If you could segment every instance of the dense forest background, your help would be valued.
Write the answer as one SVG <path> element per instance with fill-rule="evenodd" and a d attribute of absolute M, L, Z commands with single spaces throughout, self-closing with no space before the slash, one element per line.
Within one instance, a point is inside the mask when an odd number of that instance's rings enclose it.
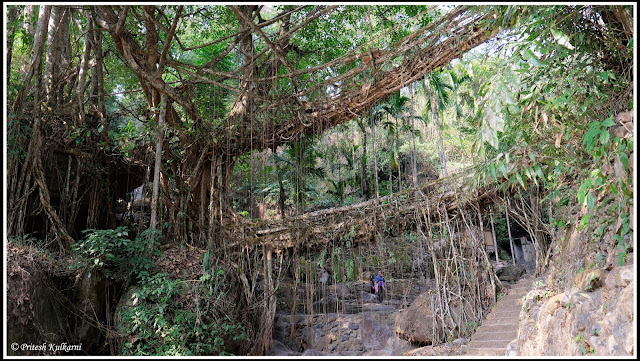
<path fill-rule="evenodd" d="M 60 289 L 76 287 L 73 296 L 63 295 L 68 308 L 101 304 L 93 321 L 77 315 L 69 339 L 94 339 L 85 343 L 99 354 L 264 354 L 269 348 L 275 301 L 267 291 L 274 289 L 276 253 L 271 244 L 254 244 L 240 252 L 229 251 L 239 238 L 237 225 L 286 219 L 322 209 L 351 205 L 417 189 L 419 185 L 463 173 L 472 175 L 475 187 L 496 187 L 525 196 L 512 207 L 522 215 L 537 213 L 541 219 L 517 226 L 517 233 L 534 224 L 546 235 L 540 237 L 538 271 L 544 271 L 558 251 L 554 236 L 574 225 L 595 236 L 611 232 L 610 253 L 620 265 L 630 262 L 633 246 L 633 215 L 634 9 L 631 5 L 510 6 L 340 5 L 75 5 L 7 5 L 4 9 L 6 24 L 5 130 L 7 247 L 30 247 L 52 266 L 46 271 L 57 275 Z M 159 268 L 164 250 L 173 245 L 203 250 L 201 277 L 188 283 L 170 277 Z M 117 333 L 113 310 L 131 284 L 141 288 L 145 307 L 120 316 Z M 508 212 L 497 208 L 490 213 L 502 249 L 509 249 Z M 562 208 L 581 217 L 577 225 L 560 216 Z M 178 304 L 185 292 L 198 306 Z M 21 291 L 9 288 L 10 297 L 18 297 Z"/>

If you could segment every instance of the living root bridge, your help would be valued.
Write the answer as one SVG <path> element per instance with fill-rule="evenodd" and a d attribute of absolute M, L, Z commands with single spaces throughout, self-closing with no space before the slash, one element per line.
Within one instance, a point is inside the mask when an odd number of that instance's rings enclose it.
<path fill-rule="evenodd" d="M 417 222 L 422 222 L 423 219 L 440 218 L 443 212 L 452 215 L 466 208 L 475 208 L 489 199 L 495 189 L 475 191 L 471 189 L 469 177 L 461 172 L 454 176 L 422 185 L 418 190 L 410 190 L 348 206 L 315 211 L 282 220 L 251 222 L 227 226 L 233 228 L 237 241 L 227 244 L 227 250 L 246 247 L 251 248 L 257 245 L 267 245 L 275 249 L 296 248 L 306 244 L 315 246 L 350 240 L 354 244 L 375 239 L 375 234 L 398 234 L 407 229 L 415 229 Z"/>
<path fill-rule="evenodd" d="M 426 255 L 431 259 L 434 286 L 431 292 L 432 326 L 435 341 L 467 336 L 465 326 L 471 322 L 479 322 L 484 314 L 495 302 L 499 282 L 492 268 L 485 250 L 481 219 L 485 204 L 496 200 L 495 194 L 499 187 L 492 185 L 485 189 L 474 187 L 472 172 L 460 172 L 455 175 L 423 185 L 419 189 L 411 190 L 353 205 L 308 213 L 287 219 L 267 222 L 230 222 L 224 226 L 236 240 L 226 245 L 227 256 L 241 256 L 262 252 L 264 282 L 259 337 L 253 354 L 265 354 L 270 347 L 277 300 L 273 296 L 277 288 L 277 279 L 272 259 L 274 254 L 280 254 L 280 264 L 300 264 L 298 251 L 313 248 L 330 249 L 351 240 L 353 246 L 376 240 L 380 234 L 394 235 L 413 228 L 418 234 L 413 264 L 420 267 Z M 236 266 L 248 299 L 254 299 L 243 269 Z M 288 249 L 293 252 L 281 252 Z M 282 257 L 289 259 L 283 262 Z"/>
<path fill-rule="evenodd" d="M 231 135 L 229 141 L 220 141 L 219 144 L 232 144 L 231 151 L 235 156 L 257 149 L 274 149 L 278 146 L 305 135 L 319 134 L 328 129 L 362 115 L 370 108 L 400 89 L 422 78 L 428 73 L 448 64 L 454 59 L 492 38 L 498 33 L 499 27 L 493 22 L 496 16 L 495 9 L 483 14 L 474 14 L 468 6 L 459 6 L 442 18 L 414 32 L 392 45 L 373 61 L 359 61 L 373 56 L 371 52 L 367 51 L 325 64 L 315 69 L 300 70 L 279 76 L 293 78 L 308 73 L 334 66 L 349 64 L 359 64 L 345 74 L 326 79 L 318 83 L 305 84 L 304 90 L 282 98 L 265 102 L 256 110 L 256 114 L 261 113 L 278 114 L 283 112 L 283 108 L 298 118 L 297 121 L 275 124 L 265 124 L 263 134 L 248 134 L 244 132 Z M 340 95 L 331 97 L 326 94 L 326 87 L 336 83 L 342 83 Z M 387 70 L 383 70 L 394 58 L 405 56 L 402 63 Z M 366 71 L 373 71 L 373 79 L 365 81 L 355 79 Z M 253 80 L 259 83 L 272 82 L 272 77 Z M 318 99 L 308 102 L 301 99 L 311 94 Z"/>

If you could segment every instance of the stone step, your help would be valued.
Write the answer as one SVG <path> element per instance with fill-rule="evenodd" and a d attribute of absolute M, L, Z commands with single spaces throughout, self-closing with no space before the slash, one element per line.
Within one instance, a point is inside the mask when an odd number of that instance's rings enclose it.
<path fill-rule="evenodd" d="M 472 337 L 472 341 L 502 341 L 507 340 L 511 341 L 517 337 L 517 327 L 516 329 L 501 331 L 503 332 L 490 332 L 482 331 L 478 330 Z"/>
<path fill-rule="evenodd" d="M 516 319 L 512 318 L 496 318 L 489 320 L 485 320 L 484 324 L 482 325 L 489 326 L 495 326 L 499 325 L 505 327 L 517 327 L 519 323 L 520 322 Z"/>
<path fill-rule="evenodd" d="M 467 345 L 466 353 L 464 354 L 471 356 L 505 356 L 506 354 L 506 348 L 476 348 L 468 347 Z"/>
<path fill-rule="evenodd" d="M 523 293 L 511 292 L 506 295 L 501 297 L 499 301 L 499 302 L 505 300 L 521 300 L 526 294 L 527 293 Z"/>
<path fill-rule="evenodd" d="M 530 287 L 524 287 L 520 288 L 513 288 L 508 291 L 507 290 L 507 295 L 509 296 L 516 295 L 514 296 L 519 296 L 521 297 L 525 295 L 530 291 L 533 289 Z"/>
<path fill-rule="evenodd" d="M 510 295 L 519 295 L 523 296 L 527 294 L 532 288 L 530 287 L 524 287 L 520 288 L 516 288 L 508 290 L 507 294 Z"/>
<path fill-rule="evenodd" d="M 508 327 L 511 328 L 511 327 L 515 327 L 517 328 L 519 324 L 519 321 L 514 319 L 515 320 L 509 320 L 511 319 L 505 320 L 500 319 L 498 320 L 493 320 L 487 321 L 485 320 L 482 326 L 479 327 L 478 330 L 482 327 L 495 327 L 505 329 Z"/>
<path fill-rule="evenodd" d="M 475 334 L 482 333 L 480 332 L 484 333 L 505 332 L 515 330 L 516 330 L 517 333 L 518 323 L 515 322 L 508 324 L 500 324 L 494 325 L 484 324 L 477 328 L 476 333 L 473 335 L 475 338 Z"/>
<path fill-rule="evenodd" d="M 519 320 L 520 308 L 507 310 L 506 310 L 498 308 L 494 310 L 486 317 L 486 320 L 505 319 L 510 319 Z"/>
<path fill-rule="evenodd" d="M 522 297 L 518 297 L 504 296 L 506 297 L 499 299 L 501 300 L 496 303 L 496 307 L 501 307 L 499 308 L 506 307 L 521 307 L 522 305 Z"/>
<path fill-rule="evenodd" d="M 524 295 L 516 294 L 507 294 L 509 295 L 501 296 L 496 304 L 514 304 L 518 301 L 521 301 Z"/>
<path fill-rule="evenodd" d="M 502 348 L 506 349 L 507 345 L 514 339 L 502 340 L 492 340 L 488 341 L 484 340 L 478 341 L 472 339 L 468 344 L 470 348 Z"/>
<path fill-rule="evenodd" d="M 496 303 L 496 308 L 501 308 L 499 309 L 506 308 L 520 308 L 522 305 L 522 299 L 519 297 L 511 297 L 513 298 L 502 299 Z M 505 296 L 508 297 L 510 296 Z"/>
<path fill-rule="evenodd" d="M 500 305 L 496 305 L 487 316 L 488 317 L 492 314 L 498 313 L 502 314 L 506 312 L 519 313 L 522 308 L 522 305 L 517 303 L 518 302 L 513 302 L 511 303 L 504 303 Z"/>
<path fill-rule="evenodd" d="M 534 284 L 534 282 L 535 282 L 533 278 L 523 278 L 521 279 L 515 283 L 515 285 L 519 285 Z"/>

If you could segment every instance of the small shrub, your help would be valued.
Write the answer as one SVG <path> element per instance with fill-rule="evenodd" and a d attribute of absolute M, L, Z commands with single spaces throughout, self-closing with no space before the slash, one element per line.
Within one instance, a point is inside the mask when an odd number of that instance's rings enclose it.
<path fill-rule="evenodd" d="M 225 291 L 220 289 L 225 272 L 219 268 L 213 268 L 204 272 L 199 280 L 171 280 L 165 272 L 151 275 L 143 271 L 140 276 L 139 289 L 133 294 L 135 306 L 122 308 L 119 313 L 123 322 L 119 329 L 129 337 L 121 353 L 126 356 L 188 356 L 211 355 L 230 355 L 225 348 L 225 339 L 244 340 L 246 336 L 241 324 L 232 322 L 229 318 L 217 314 L 226 306 L 220 304 L 225 297 Z M 184 305 L 185 299 L 195 300 L 195 304 Z"/>
<path fill-rule="evenodd" d="M 160 252 L 156 250 L 153 255 L 149 250 L 150 236 L 156 235 L 147 230 L 131 241 L 127 227 L 123 227 L 102 230 L 88 229 L 83 231 L 85 239 L 75 244 L 72 248 L 75 261 L 72 267 L 76 269 L 88 267 L 90 270 L 99 269 L 108 277 L 131 279 L 131 276 L 137 275 L 144 270 L 149 270 L 153 262 L 152 256 Z"/>

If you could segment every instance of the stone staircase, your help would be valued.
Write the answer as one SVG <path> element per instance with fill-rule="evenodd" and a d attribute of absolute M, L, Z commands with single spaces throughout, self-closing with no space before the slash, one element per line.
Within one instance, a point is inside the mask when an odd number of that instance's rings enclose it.
<path fill-rule="evenodd" d="M 481 325 L 472 336 L 470 341 L 467 345 L 463 345 L 462 350 L 466 355 L 473 356 L 505 356 L 507 351 L 507 347 L 510 342 L 517 338 L 517 333 L 519 321 L 519 315 L 522 305 L 522 299 L 533 286 L 533 277 L 527 275 L 519 280 L 508 290 L 506 295 L 500 298 L 493 309 L 486 318 Z"/>

